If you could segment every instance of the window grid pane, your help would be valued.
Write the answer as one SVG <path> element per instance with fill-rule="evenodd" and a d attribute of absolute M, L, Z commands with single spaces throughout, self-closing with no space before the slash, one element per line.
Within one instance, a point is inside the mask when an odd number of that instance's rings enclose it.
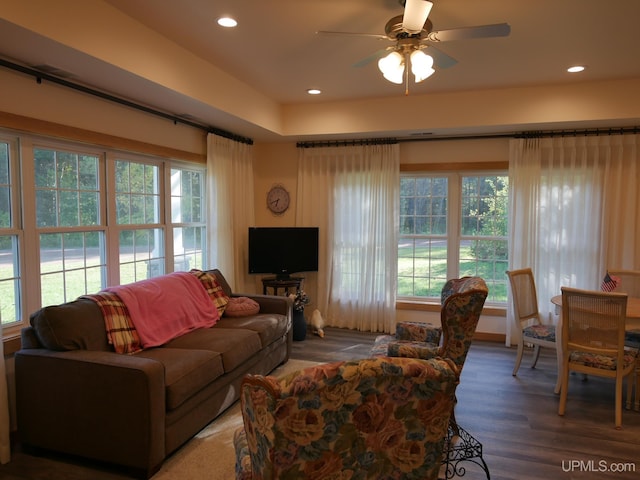
<path fill-rule="evenodd" d="M 174 235 L 174 271 L 187 271 L 192 268 L 203 269 L 204 263 L 204 253 L 203 244 L 205 233 L 205 227 L 182 227 L 173 229 Z"/>
<path fill-rule="evenodd" d="M 496 175 L 477 176 L 466 176 L 462 178 L 461 221 L 461 239 L 459 247 L 459 276 L 481 276 L 485 281 L 489 289 L 488 302 L 504 303 L 507 301 L 506 272 L 508 265 L 507 221 L 508 207 L 508 177 Z"/>
<path fill-rule="evenodd" d="M 447 209 L 448 177 L 412 176 L 402 176 L 400 188 L 400 225 L 398 251 L 398 296 L 438 297 L 447 277 Z"/>
<path fill-rule="evenodd" d="M 153 229 L 124 230 L 119 233 L 119 243 L 120 283 L 125 284 L 165 274 L 165 264 L 163 234 L 162 229 Z"/>
<path fill-rule="evenodd" d="M 160 207 L 159 166 L 151 165 L 122 160 L 117 160 L 115 169 L 116 175 L 116 222 L 120 225 L 136 225 L 155 224 L 160 222 Z"/>
<path fill-rule="evenodd" d="M 19 321 L 21 317 L 20 289 L 21 283 L 19 264 L 18 237 L 14 235 L 2 235 L 0 238 L 0 312 L 2 325 L 7 325 Z"/>
<path fill-rule="evenodd" d="M 204 193 L 204 171 L 173 167 L 170 173 L 171 195 L 171 219 L 173 226 L 174 271 L 186 271 L 192 268 L 203 269 L 205 264 L 205 251 L 204 246 L 206 231 L 203 223 L 205 202 Z"/>
<path fill-rule="evenodd" d="M 35 181 L 36 189 L 36 223 L 39 228 L 66 226 L 78 226 L 99 225 L 100 219 L 98 172 L 99 158 L 93 155 L 83 155 L 77 153 L 40 148 L 34 148 Z"/>
<path fill-rule="evenodd" d="M 9 145 L 3 142 L 4 143 L 0 143 L 0 228 L 9 228 L 13 226 L 11 206 L 12 207 L 11 197 L 12 191 L 11 185 L 10 168 Z"/>
<path fill-rule="evenodd" d="M 41 289 L 41 302 L 43 306 L 58 304 L 73 300 L 79 296 L 99 291 L 106 286 L 106 265 L 104 232 L 98 231 L 88 232 L 54 233 L 44 233 L 40 235 Z"/>

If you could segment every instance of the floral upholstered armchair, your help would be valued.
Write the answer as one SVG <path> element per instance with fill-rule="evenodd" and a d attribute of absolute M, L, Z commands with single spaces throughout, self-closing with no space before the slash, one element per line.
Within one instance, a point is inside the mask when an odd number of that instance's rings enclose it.
<path fill-rule="evenodd" d="M 488 293 L 488 289 L 484 280 L 479 277 L 464 277 L 459 279 L 448 280 L 441 291 L 441 327 L 426 323 L 416 322 L 401 322 L 396 325 L 396 335 L 381 335 L 376 338 L 372 352 L 373 356 L 382 355 L 429 359 L 435 356 L 451 359 L 462 370 L 474 334 Z"/>
<path fill-rule="evenodd" d="M 244 427 L 236 432 L 234 440 L 236 452 L 236 478 L 268 480 L 297 479 L 313 480 L 328 479 L 340 480 L 402 478 L 436 479 L 441 465 L 442 452 L 458 377 L 457 369 L 451 361 L 442 359 L 421 360 L 406 358 L 378 357 L 367 359 L 318 365 L 291 374 L 280 379 L 267 376 L 246 376 L 242 383 L 241 400 Z"/>
<path fill-rule="evenodd" d="M 465 361 L 489 290 L 484 280 L 479 277 L 463 277 L 461 278 L 448 280 L 441 291 L 441 328 L 430 324 L 417 322 L 401 322 L 397 324 L 395 335 L 383 335 L 376 338 L 372 351 L 372 356 L 383 355 L 427 359 L 435 357 L 447 358 L 453 361 L 461 373 Z M 457 431 L 457 426 L 453 412 L 451 418 L 453 428 Z M 440 336 L 441 332 L 443 335 L 442 342 Z"/>

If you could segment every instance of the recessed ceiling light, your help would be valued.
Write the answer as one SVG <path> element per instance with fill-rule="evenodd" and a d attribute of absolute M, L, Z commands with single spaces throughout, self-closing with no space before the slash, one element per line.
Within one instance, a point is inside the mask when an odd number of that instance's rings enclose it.
<path fill-rule="evenodd" d="M 317 95 L 321 94 L 321 90 L 312 88 L 307 90 L 307 93 L 311 95 Z"/>
<path fill-rule="evenodd" d="M 581 72 L 585 70 L 585 67 L 580 65 L 577 65 L 575 66 L 570 67 L 566 70 L 570 73 L 576 73 Z"/>
<path fill-rule="evenodd" d="M 237 21 L 234 19 L 230 17 L 222 17 L 217 20 L 217 23 L 221 26 L 229 28 L 238 26 L 237 25 Z"/>

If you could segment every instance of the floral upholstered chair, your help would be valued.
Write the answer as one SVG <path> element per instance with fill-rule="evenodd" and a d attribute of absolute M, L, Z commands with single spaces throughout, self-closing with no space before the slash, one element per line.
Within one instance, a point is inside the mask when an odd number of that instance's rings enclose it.
<path fill-rule="evenodd" d="M 452 360 L 461 372 L 467 355 L 488 293 L 488 289 L 484 280 L 479 277 L 463 277 L 448 280 L 441 291 L 441 322 L 442 328 L 429 324 L 416 322 L 399 322 L 396 328 L 396 335 L 383 335 L 376 338 L 372 352 L 372 356 L 383 355 L 428 359 L 436 356 Z M 452 427 L 457 430 L 454 413 L 451 414 Z M 440 343 L 440 333 L 444 334 Z"/>
<path fill-rule="evenodd" d="M 376 338 L 372 352 L 373 356 L 382 355 L 408 357 L 428 359 L 437 356 L 452 359 L 461 371 L 463 366 L 489 290 L 481 277 L 464 277 L 459 279 L 452 279 L 447 281 L 441 292 L 441 327 L 437 327 L 427 323 L 415 322 L 401 322 L 396 325 L 396 335 L 383 335 Z M 444 336 L 441 344 L 441 336 L 443 332 Z"/>
<path fill-rule="evenodd" d="M 236 432 L 234 440 L 236 452 L 236 479 L 301 479 L 310 480 L 333 479 L 436 479 L 441 465 L 442 452 L 458 376 L 457 369 L 451 361 L 442 359 L 421 360 L 406 358 L 377 357 L 315 366 L 291 374 L 280 379 L 268 376 L 246 376 L 242 383 L 241 400 L 244 427 Z"/>

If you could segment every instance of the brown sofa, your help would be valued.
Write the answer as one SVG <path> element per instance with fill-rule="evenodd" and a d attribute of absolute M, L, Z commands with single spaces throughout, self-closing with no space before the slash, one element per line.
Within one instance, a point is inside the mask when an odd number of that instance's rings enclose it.
<path fill-rule="evenodd" d="M 31 326 L 22 330 L 22 347 L 15 356 L 18 434 L 21 441 L 26 448 L 51 450 L 119 465 L 139 476 L 148 478 L 157 471 L 166 457 L 177 449 L 238 399 L 241 381 L 246 373 L 266 375 L 289 358 L 292 341 L 292 300 L 284 297 L 245 294 L 260 304 L 259 314 L 240 317 L 222 317 L 213 327 L 197 329 L 176 338 L 160 347 L 145 349 L 133 355 L 117 354 L 108 342 L 102 312 L 94 301 L 83 298 L 62 305 L 46 307 L 31 315 Z M 212 270 L 227 296 L 235 297 L 219 270 Z"/>

